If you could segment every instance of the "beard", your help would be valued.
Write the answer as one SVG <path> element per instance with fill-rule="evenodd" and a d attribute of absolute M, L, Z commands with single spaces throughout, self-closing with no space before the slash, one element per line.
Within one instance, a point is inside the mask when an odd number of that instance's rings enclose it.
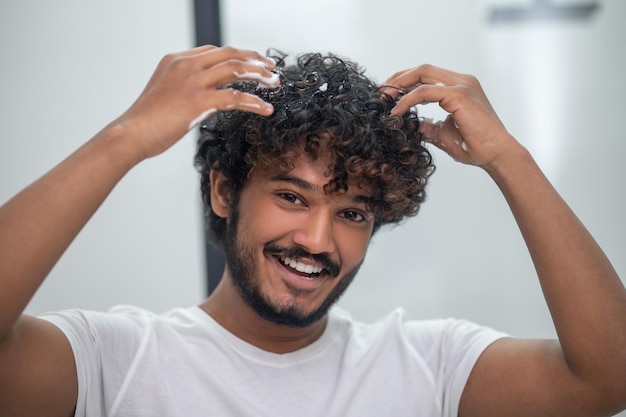
<path fill-rule="evenodd" d="M 255 276 L 254 271 L 257 271 L 254 249 L 240 238 L 238 231 L 238 221 L 239 215 L 238 204 L 232 204 L 236 208 L 232 212 L 226 228 L 224 243 L 225 262 L 234 285 L 245 302 L 262 318 L 275 324 L 295 328 L 304 328 L 323 318 L 344 293 L 356 275 L 363 261 L 340 277 L 338 275 L 341 267 L 335 263 L 325 254 L 311 254 L 298 247 L 290 248 L 284 248 L 272 243 L 265 244 L 264 255 L 270 256 L 308 257 L 316 260 L 322 264 L 327 272 L 328 277 L 323 279 L 338 279 L 339 281 L 321 304 L 310 312 L 303 311 L 295 299 L 302 291 L 295 288 L 290 288 L 291 294 L 295 297 L 293 301 L 285 305 L 278 305 L 261 292 L 259 277 Z"/>

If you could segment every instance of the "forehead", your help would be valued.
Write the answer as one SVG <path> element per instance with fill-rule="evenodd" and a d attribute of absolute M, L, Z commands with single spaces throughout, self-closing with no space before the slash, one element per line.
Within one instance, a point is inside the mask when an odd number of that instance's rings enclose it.
<path fill-rule="evenodd" d="M 345 194 L 349 195 L 356 194 L 369 197 L 371 188 L 366 185 L 360 183 L 355 179 L 348 179 L 347 184 L 347 190 L 342 189 L 338 190 L 333 185 L 335 179 L 333 175 L 333 167 L 336 162 L 330 152 L 320 152 L 315 158 L 302 150 L 290 156 L 286 167 L 279 165 L 271 167 L 253 169 L 250 175 L 250 180 L 258 180 L 267 181 L 270 183 L 288 183 L 305 191 L 321 191 L 326 194 L 339 195 Z"/>

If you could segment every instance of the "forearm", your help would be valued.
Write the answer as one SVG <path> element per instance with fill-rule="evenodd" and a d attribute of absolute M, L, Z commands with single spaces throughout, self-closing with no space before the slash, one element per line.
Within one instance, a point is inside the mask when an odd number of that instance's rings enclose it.
<path fill-rule="evenodd" d="M 525 240 L 537 271 L 545 297 L 551 313 L 568 366 L 578 376 L 601 384 L 621 381 L 626 364 L 626 352 L 623 348 L 626 344 L 626 291 L 611 264 L 593 238 L 547 180 L 527 151 L 512 140 L 511 150 L 496 163 L 487 170 L 501 189 L 509 204 Z"/>
<path fill-rule="evenodd" d="M 14 197 L 0 208 L 0 339 L 5 337 L 36 291 L 60 257 L 117 183 L 129 169 L 141 160 L 139 153 L 129 144 L 128 129 L 112 124 L 42 177 Z"/>

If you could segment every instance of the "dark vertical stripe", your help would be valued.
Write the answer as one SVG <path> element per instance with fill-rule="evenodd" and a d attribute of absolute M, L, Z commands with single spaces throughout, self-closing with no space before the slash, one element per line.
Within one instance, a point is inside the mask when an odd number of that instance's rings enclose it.
<path fill-rule="evenodd" d="M 196 33 L 196 45 L 213 44 L 211 45 L 221 46 L 221 27 L 219 1 L 217 0 L 194 0 L 195 25 Z"/>
<path fill-rule="evenodd" d="M 209 44 L 217 46 L 221 46 L 221 30 L 219 4 L 219 0 L 194 0 L 195 30 L 197 46 Z M 209 242 L 205 240 L 207 291 L 209 295 L 214 291 L 221 278 L 225 265 L 223 256 L 220 251 L 214 248 Z"/>

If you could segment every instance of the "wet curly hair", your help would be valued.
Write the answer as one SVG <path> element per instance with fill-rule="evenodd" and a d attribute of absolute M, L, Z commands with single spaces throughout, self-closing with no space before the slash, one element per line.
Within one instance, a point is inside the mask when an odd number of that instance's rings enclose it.
<path fill-rule="evenodd" d="M 320 151 L 332 153 L 334 162 L 329 168 L 331 181 L 324 187 L 326 193 L 341 193 L 346 191 L 349 182 L 368 187 L 373 192 L 367 208 L 374 214 L 374 232 L 382 225 L 397 223 L 407 217 L 416 215 L 425 198 L 425 187 L 434 167 L 431 155 L 424 145 L 419 128 L 420 124 L 415 108 L 400 116 L 389 114 L 396 102 L 388 95 L 381 93 L 380 87 L 364 75 L 364 70 L 357 64 L 339 56 L 311 53 L 298 56 L 293 64 L 287 66 L 285 54 L 267 53 L 278 63 L 273 71 L 279 74 L 280 86 L 273 89 L 262 88 L 257 82 L 236 82 L 226 87 L 257 95 L 274 106 L 274 113 L 267 117 L 240 110 L 217 112 L 201 124 L 195 160 L 196 167 L 201 175 L 201 189 L 208 222 L 208 239 L 215 245 L 222 248 L 227 222 L 211 210 L 209 173 L 212 169 L 219 170 L 226 178 L 233 195 L 232 204 L 238 204 L 238 197 L 252 169 L 265 169 L 279 167 L 290 170 L 300 148 L 315 159 Z"/>

